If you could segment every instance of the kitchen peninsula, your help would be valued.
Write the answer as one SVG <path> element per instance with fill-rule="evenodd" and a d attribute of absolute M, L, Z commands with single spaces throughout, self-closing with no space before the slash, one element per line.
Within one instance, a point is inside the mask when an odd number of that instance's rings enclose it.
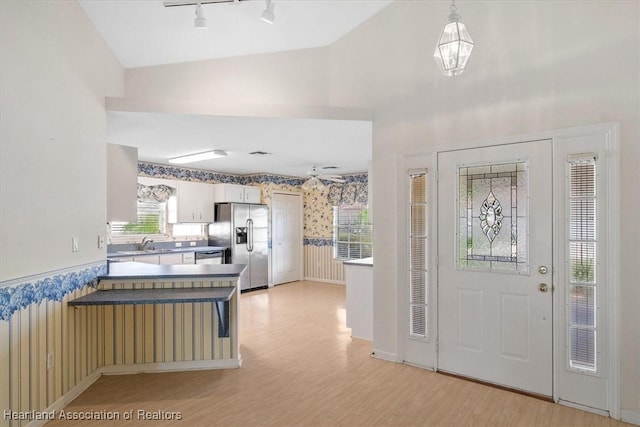
<path fill-rule="evenodd" d="M 241 264 L 157 265 L 133 262 L 111 262 L 107 273 L 98 277 L 98 285 L 95 291 L 70 301 L 68 305 L 76 310 L 94 310 L 89 317 L 99 323 L 96 347 L 102 355 L 102 373 L 148 372 L 172 370 L 206 369 L 239 367 L 241 363 L 238 332 L 239 285 L 246 266 Z"/>

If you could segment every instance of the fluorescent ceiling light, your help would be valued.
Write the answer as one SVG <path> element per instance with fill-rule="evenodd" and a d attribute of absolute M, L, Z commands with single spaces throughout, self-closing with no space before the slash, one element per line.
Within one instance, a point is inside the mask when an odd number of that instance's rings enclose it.
<path fill-rule="evenodd" d="M 214 150 L 210 151 L 188 155 L 181 156 L 169 159 L 168 162 L 174 164 L 182 164 L 189 163 L 227 156 L 226 152 L 222 150 Z"/>
<path fill-rule="evenodd" d="M 262 12 L 261 19 L 266 22 L 270 24 L 274 24 L 275 17 L 274 10 L 275 6 L 271 0 L 266 0 L 266 9 Z"/>

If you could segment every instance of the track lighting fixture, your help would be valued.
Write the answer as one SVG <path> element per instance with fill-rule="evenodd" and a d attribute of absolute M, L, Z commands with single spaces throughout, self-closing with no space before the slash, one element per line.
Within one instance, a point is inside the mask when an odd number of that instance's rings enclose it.
<path fill-rule="evenodd" d="M 198 2 L 195 7 L 195 14 L 194 25 L 196 29 L 207 29 L 207 20 L 205 16 L 203 11 L 201 2 Z"/>
<path fill-rule="evenodd" d="M 264 11 L 262 12 L 261 19 L 266 22 L 270 24 L 273 24 L 275 19 L 274 9 L 275 7 L 274 3 L 270 0 L 266 0 L 266 7 Z"/>

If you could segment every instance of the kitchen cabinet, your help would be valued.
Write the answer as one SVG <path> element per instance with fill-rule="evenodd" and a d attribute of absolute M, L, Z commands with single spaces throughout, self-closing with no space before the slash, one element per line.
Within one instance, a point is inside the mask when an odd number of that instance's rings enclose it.
<path fill-rule="evenodd" d="M 187 264 L 195 264 L 195 253 L 193 252 L 182 253 L 181 251 L 176 253 L 166 253 L 159 256 L 160 257 L 159 264 L 164 265 Z"/>
<path fill-rule="evenodd" d="M 182 253 L 170 253 L 168 254 L 163 254 L 159 256 L 159 264 L 163 265 L 182 264 L 183 262 L 183 258 Z"/>
<path fill-rule="evenodd" d="M 111 144 L 107 144 L 107 222 L 120 221 L 133 222 L 137 221 L 137 171 L 138 153 L 137 148 Z"/>
<path fill-rule="evenodd" d="M 177 222 L 182 223 L 212 223 L 214 220 L 213 197 L 213 189 L 211 184 L 183 181 L 178 181 L 177 214 Z"/>
<path fill-rule="evenodd" d="M 139 256 L 134 256 L 132 261 L 136 262 L 152 264 L 160 264 L 160 256 L 158 255 L 143 255 Z"/>
<path fill-rule="evenodd" d="M 195 253 L 193 252 L 182 253 L 183 258 L 182 261 L 183 264 L 195 264 Z"/>
<path fill-rule="evenodd" d="M 261 203 L 261 191 L 260 187 L 250 186 L 246 186 L 235 184 L 213 184 L 213 197 L 215 203 L 235 202 L 240 203 Z"/>

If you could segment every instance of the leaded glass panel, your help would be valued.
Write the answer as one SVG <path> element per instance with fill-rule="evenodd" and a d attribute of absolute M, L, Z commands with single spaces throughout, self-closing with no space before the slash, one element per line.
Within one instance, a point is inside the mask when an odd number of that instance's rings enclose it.
<path fill-rule="evenodd" d="M 523 162 L 515 163 L 459 167 L 458 206 L 459 223 L 458 230 L 458 268 L 465 269 L 528 273 L 527 208 L 527 165 Z"/>

